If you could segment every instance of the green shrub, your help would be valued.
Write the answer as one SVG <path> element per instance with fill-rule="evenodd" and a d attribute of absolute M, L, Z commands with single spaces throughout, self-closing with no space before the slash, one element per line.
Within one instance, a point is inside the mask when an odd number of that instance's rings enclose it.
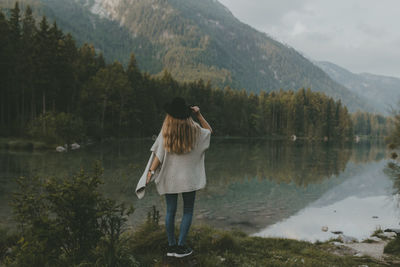
<path fill-rule="evenodd" d="M 5 228 L 0 228 L 0 266 L 2 266 L 1 264 L 6 257 L 9 253 L 9 248 L 16 244 L 18 240 L 18 236 L 15 232 Z"/>
<path fill-rule="evenodd" d="M 11 149 L 31 150 L 33 149 L 33 143 L 27 141 L 21 140 L 13 140 L 8 142 L 8 148 Z"/>
<path fill-rule="evenodd" d="M 400 239 L 398 236 L 396 239 L 392 240 L 386 245 L 384 249 L 384 253 L 392 254 L 400 256 Z"/>
<path fill-rule="evenodd" d="M 84 135 L 84 125 L 82 119 L 72 114 L 62 112 L 58 113 L 48 112 L 39 116 L 34 120 L 29 123 L 28 128 L 28 132 L 30 136 L 46 140 L 47 142 L 58 143 L 65 143 L 69 144 L 74 141 L 77 141 L 82 139 Z"/>
<path fill-rule="evenodd" d="M 35 177 L 30 179 L 22 177 L 18 180 L 19 192 L 14 194 L 13 205 L 16 220 L 18 224 L 20 239 L 12 250 L 12 255 L 6 257 L 8 262 L 17 266 L 82 266 L 86 265 L 111 266 L 137 266 L 136 260 L 128 253 L 127 238 L 124 234 L 128 217 L 133 211 L 133 207 L 127 208 L 122 204 L 118 204 L 114 201 L 106 198 L 99 192 L 98 188 L 101 183 L 102 168 L 96 163 L 93 173 L 89 174 L 82 170 L 72 177 L 60 180 L 54 178 L 42 179 Z"/>

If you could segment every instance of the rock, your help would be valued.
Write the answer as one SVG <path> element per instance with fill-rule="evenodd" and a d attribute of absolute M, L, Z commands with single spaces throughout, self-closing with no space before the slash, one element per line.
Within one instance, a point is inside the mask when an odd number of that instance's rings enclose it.
<path fill-rule="evenodd" d="M 57 148 L 56 146 L 56 151 L 59 152 L 65 152 L 66 150 L 66 148 L 62 146 L 58 146 Z"/>
<path fill-rule="evenodd" d="M 331 243 L 334 245 L 337 246 L 342 246 L 342 243 L 335 241 Z"/>
<path fill-rule="evenodd" d="M 382 241 L 382 239 L 376 236 L 371 236 L 371 237 L 367 239 L 372 240 L 374 240 L 372 241 L 378 242 Z"/>
<path fill-rule="evenodd" d="M 331 233 L 339 235 L 339 234 L 343 234 L 343 232 L 341 231 L 331 231 Z"/>
<path fill-rule="evenodd" d="M 382 260 L 384 248 L 386 243 L 384 242 L 379 242 L 377 243 L 358 243 L 346 244 L 345 246 L 349 247 L 356 251 L 357 256 L 361 256 L 359 255 L 366 256 L 372 257 L 376 259 Z"/>
<path fill-rule="evenodd" d="M 321 231 L 326 232 L 328 231 L 328 226 L 322 226 L 321 229 Z"/>
<path fill-rule="evenodd" d="M 340 234 L 338 238 L 340 240 L 344 243 L 347 243 L 345 244 L 357 242 L 359 241 L 355 238 L 350 236 L 345 236 L 347 235 Z"/>
<path fill-rule="evenodd" d="M 397 234 L 393 232 L 385 232 L 382 234 L 380 234 L 388 238 L 393 239 L 397 236 Z"/>
<path fill-rule="evenodd" d="M 74 144 L 71 144 L 71 148 L 72 150 L 76 150 L 80 148 L 80 145 L 76 143 L 72 143 Z"/>
<path fill-rule="evenodd" d="M 217 256 L 218 259 L 222 262 L 224 262 L 226 259 L 220 256 Z"/>
<path fill-rule="evenodd" d="M 359 252 L 357 253 L 353 256 L 360 257 L 364 257 L 364 254 L 363 254 Z"/>
<path fill-rule="evenodd" d="M 196 216 L 196 219 L 204 219 L 205 216 L 202 214 L 200 214 Z"/>
<path fill-rule="evenodd" d="M 384 232 L 390 232 L 394 233 L 398 236 L 400 236 L 400 229 L 385 229 Z"/>

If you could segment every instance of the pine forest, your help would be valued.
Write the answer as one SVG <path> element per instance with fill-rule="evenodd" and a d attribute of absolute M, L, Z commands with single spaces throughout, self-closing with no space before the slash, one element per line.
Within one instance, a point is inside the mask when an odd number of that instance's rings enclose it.
<path fill-rule="evenodd" d="M 216 136 L 245 137 L 285 137 L 292 136 L 330 140 L 342 140 L 352 138 L 354 134 L 381 136 L 387 134 L 388 119 L 382 116 L 359 112 L 351 115 L 342 103 L 320 92 L 314 92 L 310 90 L 261 92 L 259 94 L 249 93 L 244 90 L 234 90 L 228 86 L 222 89 L 213 86 L 210 81 L 177 82 L 167 70 L 162 75 L 153 76 L 140 70 L 133 53 L 126 68 L 118 61 L 106 65 L 103 55 L 97 52 L 93 45 L 87 44 L 78 47 L 72 35 L 63 33 L 58 27 L 56 22 L 49 22 L 44 15 L 37 23 L 29 6 L 21 11 L 17 3 L 7 16 L 0 12 L 0 116 L 1 136 L 31 137 L 55 143 L 77 141 L 88 137 L 98 139 L 110 137 L 142 137 L 151 136 L 158 133 L 164 115 L 163 106 L 165 102 L 178 95 L 185 97 L 189 103 L 199 105 L 215 128 Z"/>

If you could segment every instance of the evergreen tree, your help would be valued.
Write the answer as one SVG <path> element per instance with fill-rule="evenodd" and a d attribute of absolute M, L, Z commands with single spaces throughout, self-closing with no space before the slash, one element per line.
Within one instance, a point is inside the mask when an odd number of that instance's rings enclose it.
<path fill-rule="evenodd" d="M 20 91 L 19 91 L 21 79 L 20 77 L 21 73 L 21 64 L 22 66 L 21 57 L 21 48 L 22 50 L 21 41 L 21 14 L 18 2 L 16 2 L 14 7 L 11 11 L 9 22 L 10 28 L 10 34 L 9 39 L 11 43 L 10 66 L 9 80 L 10 82 L 8 86 L 9 91 L 8 100 L 9 105 L 8 111 L 11 117 L 12 118 L 20 118 L 20 104 L 19 100 L 20 96 Z M 13 129 L 18 127 L 18 122 L 14 119 L 8 122 L 12 124 L 10 125 Z"/>
<path fill-rule="evenodd" d="M 10 92 L 8 88 L 9 86 L 10 68 L 11 60 L 10 56 L 11 52 L 11 45 L 10 36 L 11 36 L 9 24 L 4 15 L 0 9 L 0 135 L 7 133 L 7 125 L 9 124 L 10 120 L 9 100 Z"/>
<path fill-rule="evenodd" d="M 15 8 L 11 9 L 11 14 L 9 22 L 10 26 L 11 34 L 10 38 L 14 45 L 14 47 L 19 47 L 19 44 L 18 46 L 21 36 L 21 13 L 18 2 L 16 2 L 14 7 Z"/>
<path fill-rule="evenodd" d="M 34 108 L 35 104 L 34 91 L 35 90 L 33 84 L 34 78 L 34 74 L 33 69 L 35 68 L 34 61 L 34 43 L 36 31 L 35 20 L 32 13 L 32 9 L 27 5 L 22 22 L 22 34 L 21 41 L 23 48 L 22 53 L 22 59 L 23 63 L 21 67 L 21 72 L 23 73 L 24 77 L 21 82 L 21 88 L 22 92 L 21 99 L 21 127 L 23 127 L 28 119 L 34 119 Z"/>
<path fill-rule="evenodd" d="M 1 134 L 12 135 L 26 132 L 26 124 L 29 119 L 29 125 L 39 125 L 43 127 L 42 133 L 46 133 L 46 118 L 55 119 L 72 117 L 77 121 L 82 121 L 86 126 L 86 135 L 98 137 L 123 136 L 149 136 L 157 133 L 164 117 L 163 105 L 172 98 L 179 95 L 185 97 L 189 103 L 199 105 L 215 128 L 214 134 L 224 136 L 278 136 L 287 137 L 294 134 L 300 137 L 319 138 L 327 137 L 333 140 L 339 140 L 352 137 L 353 133 L 379 136 L 385 135 L 389 120 L 383 117 L 359 112 L 350 116 L 346 107 L 324 94 L 302 89 L 296 92 L 281 90 L 277 92 L 254 94 L 248 94 L 245 90 L 237 91 L 228 86 L 223 89 L 213 88 L 210 81 L 201 80 L 179 84 L 166 69 L 160 77 L 153 77 L 146 73 L 141 73 L 135 55 L 131 55 L 126 72 L 120 63 L 106 64 L 103 55 L 97 53 L 93 45 L 85 44 L 78 49 L 73 38 L 70 34 L 65 35 L 58 27 L 57 23 L 49 24 L 46 17 L 42 18 L 37 29 L 31 8 L 27 7 L 21 21 L 19 7 L 17 3 L 11 13 L 9 20 L 0 12 L 0 112 Z"/>

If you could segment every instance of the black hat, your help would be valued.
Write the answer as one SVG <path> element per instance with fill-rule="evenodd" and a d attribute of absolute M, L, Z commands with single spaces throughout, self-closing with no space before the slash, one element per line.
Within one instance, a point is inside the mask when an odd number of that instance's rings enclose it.
<path fill-rule="evenodd" d="M 164 105 L 164 109 L 168 114 L 177 119 L 185 119 L 189 118 L 192 112 L 190 105 L 187 105 L 184 99 L 180 97 L 175 97 L 171 102 Z"/>

